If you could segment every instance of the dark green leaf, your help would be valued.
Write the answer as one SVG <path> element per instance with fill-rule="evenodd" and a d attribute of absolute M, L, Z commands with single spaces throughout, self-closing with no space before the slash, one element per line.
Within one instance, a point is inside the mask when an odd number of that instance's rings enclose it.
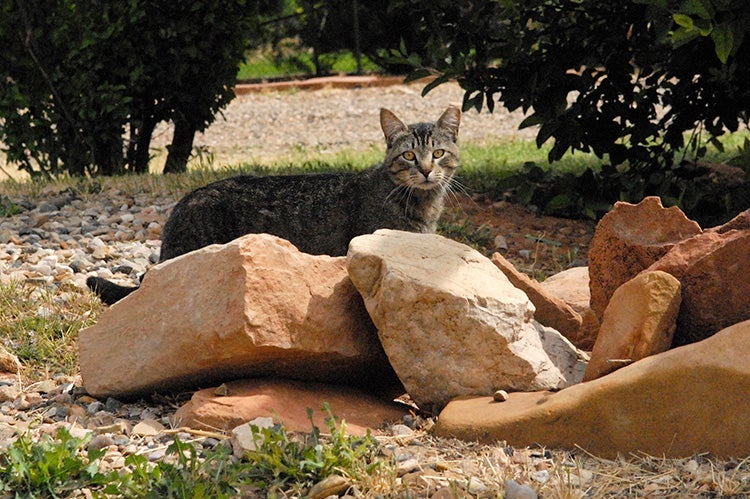
<path fill-rule="evenodd" d="M 726 64 L 730 54 L 734 47 L 734 33 L 729 23 L 724 23 L 714 27 L 713 31 L 710 33 L 715 46 L 715 51 L 718 58 L 723 64 Z"/>

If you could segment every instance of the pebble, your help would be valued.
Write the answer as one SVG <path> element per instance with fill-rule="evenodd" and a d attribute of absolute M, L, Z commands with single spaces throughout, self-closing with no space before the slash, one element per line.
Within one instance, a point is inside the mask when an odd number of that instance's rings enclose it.
<path fill-rule="evenodd" d="M 130 197 L 121 192 L 108 191 L 98 196 L 90 196 L 85 204 L 71 197 L 56 197 L 55 202 L 41 201 L 32 209 L 0 220 L 0 283 L 15 280 L 30 282 L 50 288 L 70 288 L 84 290 L 86 278 L 92 276 L 111 278 L 122 284 L 137 284 L 138 278 L 148 267 L 158 260 L 161 231 L 175 200 L 167 198 L 155 200 L 146 196 Z M 49 312 L 41 309 L 38 315 L 43 316 Z"/>
<path fill-rule="evenodd" d="M 504 390 L 498 390 L 494 392 L 493 396 L 493 400 L 497 402 L 503 402 L 508 400 L 509 398 L 509 394 Z"/>
<path fill-rule="evenodd" d="M 537 499 L 538 497 L 537 493 L 530 487 L 526 485 L 521 485 L 512 479 L 508 479 L 505 484 L 505 499 Z"/>

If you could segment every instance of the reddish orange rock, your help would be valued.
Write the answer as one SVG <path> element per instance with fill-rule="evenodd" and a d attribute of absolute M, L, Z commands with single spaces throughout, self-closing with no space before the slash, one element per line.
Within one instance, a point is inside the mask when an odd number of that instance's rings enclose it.
<path fill-rule="evenodd" d="M 523 291 L 535 307 L 534 318 L 542 324 L 558 331 L 575 345 L 579 346 L 574 340 L 581 336 L 582 318 L 572 307 L 562 300 L 547 292 L 537 281 L 518 271 L 511 263 L 498 253 L 493 253 L 491 260 L 503 273 L 515 287 Z"/>
<path fill-rule="evenodd" d="M 589 276 L 588 267 L 572 267 L 550 277 L 539 283 L 547 293 L 564 301 L 576 312 L 582 317 L 582 323 L 579 335 L 575 338 L 569 337 L 572 343 L 583 350 L 590 351 L 593 347 L 598 334 L 599 326 L 599 320 L 591 308 L 590 303 Z"/>
<path fill-rule="evenodd" d="M 247 379 L 228 383 L 222 386 L 222 390 L 211 388 L 196 392 L 188 403 L 182 406 L 175 414 L 175 425 L 217 431 L 229 431 L 235 427 L 259 417 L 271 417 L 290 431 L 310 432 L 312 426 L 307 414 L 307 408 L 313 409 L 313 423 L 325 432 L 325 418 L 329 416 L 323 409 L 324 403 L 328 403 L 334 416 L 339 420 L 345 420 L 347 433 L 354 435 L 365 435 L 368 429 L 376 430 L 386 423 L 399 422 L 409 411 L 407 406 L 379 398 L 355 388 L 336 385 L 275 379 Z"/>
<path fill-rule="evenodd" d="M 677 320 L 677 328 L 674 340 L 674 345 L 681 345 L 705 339 L 723 328 L 744 320 L 750 319 L 750 281 L 748 274 L 750 267 L 750 230 L 729 230 L 725 232 L 709 231 L 682 242 L 674 247 L 662 258 L 647 269 L 669 272 L 679 279 L 682 285 L 682 303 Z"/>
<path fill-rule="evenodd" d="M 511 393 L 509 400 L 499 403 L 488 397 L 459 399 L 449 403 L 441 413 L 435 431 L 436 435 L 486 442 L 504 441 L 518 447 L 540 445 L 552 448 L 582 448 L 604 458 L 641 452 L 659 457 L 682 458 L 706 452 L 724 458 L 749 455 L 750 401 L 748 394 L 750 377 L 750 320 L 725 329 L 709 339 L 646 358 L 601 378 L 567 388 L 559 392 Z"/>
<path fill-rule="evenodd" d="M 591 307 L 600 319 L 611 296 L 618 287 L 648 267 L 669 251 L 674 245 L 701 232 L 700 226 L 685 216 L 678 207 L 664 208 L 658 197 L 648 197 L 636 205 L 619 201 L 600 221 L 591 242 L 588 257 L 590 279 Z"/>
<path fill-rule="evenodd" d="M 360 296 L 347 275 L 344 258 L 304 254 L 287 241 L 265 234 L 250 234 L 223 245 L 212 245 L 164 262 L 149 270 L 140 288 L 102 313 L 95 325 L 81 331 L 79 335 L 79 357 L 84 385 L 90 394 L 99 397 L 131 398 L 159 391 L 179 391 L 241 378 L 271 376 L 372 387 L 398 397 L 405 391 L 390 365 Z"/>

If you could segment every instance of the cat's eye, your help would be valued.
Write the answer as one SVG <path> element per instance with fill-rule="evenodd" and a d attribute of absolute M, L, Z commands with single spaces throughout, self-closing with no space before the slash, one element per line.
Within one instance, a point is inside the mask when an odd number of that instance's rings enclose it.
<path fill-rule="evenodd" d="M 415 153 L 412 151 L 405 151 L 402 155 L 402 157 L 408 161 L 413 161 L 415 158 Z"/>
<path fill-rule="evenodd" d="M 439 158 L 443 156 L 445 152 L 443 149 L 437 149 L 433 151 L 433 158 Z"/>

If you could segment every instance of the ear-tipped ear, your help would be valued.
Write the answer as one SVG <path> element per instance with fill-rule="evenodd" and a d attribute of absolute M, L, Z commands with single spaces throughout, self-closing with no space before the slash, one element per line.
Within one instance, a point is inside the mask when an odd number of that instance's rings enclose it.
<path fill-rule="evenodd" d="M 452 135 L 454 140 L 457 140 L 461 116 L 461 112 L 458 107 L 451 105 L 446 109 L 437 122 L 437 126 L 447 131 Z"/>
<path fill-rule="evenodd" d="M 380 119 L 381 127 L 384 133 L 387 144 L 391 144 L 397 136 L 408 132 L 408 127 L 389 110 L 381 107 L 380 112 Z"/>

